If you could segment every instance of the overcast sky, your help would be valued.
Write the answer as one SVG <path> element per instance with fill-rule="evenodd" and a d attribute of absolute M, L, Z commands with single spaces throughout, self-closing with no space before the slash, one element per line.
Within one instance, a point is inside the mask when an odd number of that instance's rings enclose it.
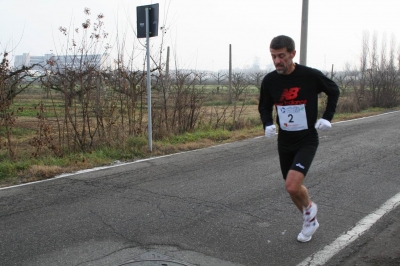
<path fill-rule="evenodd" d="M 264 70 L 271 62 L 269 51 L 269 44 L 272 38 L 282 34 L 290 36 L 295 40 L 297 47 L 296 63 L 300 58 L 300 41 L 302 0 L 249 0 L 245 1 L 233 0 L 115 0 L 1 0 L 0 33 L 0 47 L 2 51 L 7 50 L 13 55 L 28 53 L 32 55 L 43 55 L 52 51 L 62 52 L 60 45 L 67 40 L 58 30 L 60 26 L 72 29 L 80 26 L 86 18 L 83 11 L 86 6 L 91 9 L 91 18 L 100 13 L 104 14 L 105 29 L 109 34 L 107 41 L 115 52 L 122 42 L 121 37 L 116 41 L 117 34 L 126 37 L 126 47 L 140 47 L 134 34 L 136 30 L 136 6 L 159 3 L 159 25 L 168 28 L 164 37 L 164 46 L 171 46 L 171 64 L 177 63 L 179 68 L 203 69 L 215 71 L 228 68 L 229 43 L 232 45 L 233 61 L 233 68 L 244 68 L 253 66 L 255 58 L 259 58 L 260 66 Z M 360 57 L 363 32 L 368 31 L 370 35 L 377 34 L 379 45 L 385 38 L 388 46 L 395 35 L 397 51 L 400 41 L 400 31 L 399 22 L 400 0 L 309 0 L 308 56 L 307 65 L 324 70 L 330 70 L 333 64 L 336 70 L 343 69 L 346 63 L 357 65 Z M 151 38 L 152 53 L 156 51 L 162 39 L 160 31 L 158 37 Z M 137 49 L 138 61 L 142 60 L 140 49 Z"/>

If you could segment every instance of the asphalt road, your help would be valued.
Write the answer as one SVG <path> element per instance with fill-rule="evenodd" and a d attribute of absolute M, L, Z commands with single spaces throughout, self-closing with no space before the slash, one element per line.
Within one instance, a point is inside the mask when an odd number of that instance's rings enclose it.
<path fill-rule="evenodd" d="M 286 193 L 280 172 L 276 147 L 276 139 L 257 138 L 174 155 L 144 160 L 105 169 L 84 172 L 37 183 L 0 190 L 0 266 L 39 266 L 68 265 L 79 266 L 125 265 L 132 266 L 143 265 L 156 266 L 195 265 L 210 266 L 297 265 L 314 256 L 356 225 L 361 220 L 379 208 L 388 200 L 400 192 L 399 163 L 400 151 L 399 143 L 400 111 L 384 115 L 335 124 L 330 131 L 320 133 L 320 146 L 305 183 L 313 199 L 319 206 L 318 220 L 321 225 L 310 243 L 300 243 L 295 240 L 302 226 L 302 216 L 296 209 Z M 400 249 L 399 206 L 381 217 L 371 228 L 323 263 L 327 265 L 399 265 Z"/>

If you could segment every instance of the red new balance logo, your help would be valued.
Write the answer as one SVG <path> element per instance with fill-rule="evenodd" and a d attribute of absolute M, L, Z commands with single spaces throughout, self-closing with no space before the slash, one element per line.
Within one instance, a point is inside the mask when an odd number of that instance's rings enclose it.
<path fill-rule="evenodd" d="M 279 101 L 290 100 L 296 99 L 298 97 L 298 93 L 300 89 L 299 87 L 293 87 L 295 88 L 285 89 L 284 89 L 280 99 Z"/>

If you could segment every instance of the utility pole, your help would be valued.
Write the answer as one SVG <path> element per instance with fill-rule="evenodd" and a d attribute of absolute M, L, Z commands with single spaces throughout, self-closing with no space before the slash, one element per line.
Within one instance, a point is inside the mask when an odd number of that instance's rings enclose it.
<path fill-rule="evenodd" d="M 166 99 L 168 98 L 168 94 L 170 83 L 170 48 L 168 45 L 167 50 L 166 68 L 165 77 L 165 83 L 166 85 L 164 87 L 164 99 Z M 167 119 L 166 120 L 167 122 Z"/>
<path fill-rule="evenodd" d="M 229 46 L 229 104 L 232 103 L 232 48 L 230 43 Z"/>
<path fill-rule="evenodd" d="M 168 79 L 169 75 L 169 65 L 170 61 L 169 63 L 170 59 L 170 48 L 168 45 L 167 49 L 167 53 L 166 66 L 166 76 Z"/>
<path fill-rule="evenodd" d="M 306 65 L 307 63 L 307 45 L 308 25 L 308 4 L 309 0 L 303 0 L 302 8 L 302 12 L 301 31 L 301 37 L 300 56 L 300 64 L 302 65 Z"/>

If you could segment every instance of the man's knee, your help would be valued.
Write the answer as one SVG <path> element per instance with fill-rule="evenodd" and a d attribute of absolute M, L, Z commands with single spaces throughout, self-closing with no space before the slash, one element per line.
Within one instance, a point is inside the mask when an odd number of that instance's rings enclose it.
<path fill-rule="evenodd" d="M 299 172 L 294 170 L 290 170 L 288 173 L 286 180 L 286 184 L 285 182 L 287 192 L 291 195 L 296 195 L 300 192 L 302 184 L 304 179 L 304 175 L 303 174 Z"/>

